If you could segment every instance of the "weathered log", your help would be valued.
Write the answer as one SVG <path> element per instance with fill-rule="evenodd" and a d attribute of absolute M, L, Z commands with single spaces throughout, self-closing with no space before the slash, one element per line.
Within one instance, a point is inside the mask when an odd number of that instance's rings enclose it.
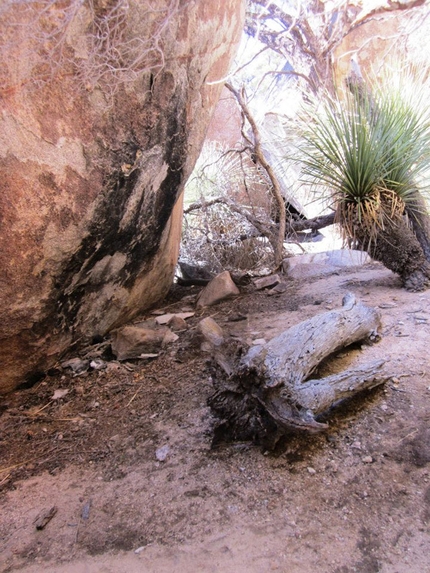
<path fill-rule="evenodd" d="M 281 435 L 291 431 L 303 430 L 313 432 L 326 429 L 328 424 L 319 422 L 316 417 L 341 400 L 350 397 L 364 389 L 369 389 L 385 382 L 389 377 L 384 371 L 384 359 L 320 379 L 308 379 L 324 359 L 343 348 L 360 341 L 377 341 L 380 318 L 377 311 L 356 301 L 353 295 L 349 294 L 344 298 L 342 308 L 323 313 L 290 328 L 264 345 L 252 347 L 234 368 L 225 369 L 225 360 L 221 362 L 219 352 L 216 360 L 224 372 L 217 370 L 214 379 L 216 391 L 208 402 L 221 419 L 215 430 L 214 444 L 221 440 L 251 439 L 255 441 L 274 444 Z"/>

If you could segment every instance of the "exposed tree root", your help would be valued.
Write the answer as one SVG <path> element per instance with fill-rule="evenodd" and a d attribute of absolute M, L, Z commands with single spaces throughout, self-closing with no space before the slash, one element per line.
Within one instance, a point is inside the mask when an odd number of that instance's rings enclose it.
<path fill-rule="evenodd" d="M 327 428 L 327 424 L 319 422 L 316 417 L 341 400 L 350 397 L 363 390 L 372 388 L 385 382 L 389 377 L 384 371 L 384 359 L 363 365 L 354 370 L 349 370 L 320 379 L 308 379 L 324 359 L 343 348 L 363 340 L 377 340 L 380 319 L 377 311 L 356 301 L 353 295 L 349 294 L 344 298 L 342 308 L 320 314 L 287 330 L 264 345 L 251 347 L 235 366 L 226 366 L 225 356 L 219 353 L 215 358 L 217 365 L 214 382 L 217 390 L 208 402 L 221 419 L 215 430 L 214 442 L 236 440 L 252 440 L 268 447 L 275 445 L 280 436 L 292 431 L 318 432 Z"/>

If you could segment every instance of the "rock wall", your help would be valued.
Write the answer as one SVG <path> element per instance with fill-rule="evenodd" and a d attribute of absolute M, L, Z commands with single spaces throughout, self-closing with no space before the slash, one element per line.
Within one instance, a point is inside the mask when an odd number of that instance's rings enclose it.
<path fill-rule="evenodd" d="M 1 366 L 0 393 L 5 393 L 53 365 L 64 351 L 131 320 L 166 294 L 171 284 L 177 258 L 181 231 L 183 186 L 197 159 L 214 106 L 223 84 L 207 84 L 226 75 L 240 37 L 243 19 L 243 0 L 159 0 L 150 3 L 146 0 L 95 0 L 91 7 L 75 0 L 55 4 L 41 16 L 31 4 L 0 8 L 1 53 L 3 64 L 0 86 L 0 188 L 0 360 Z"/>
<path fill-rule="evenodd" d="M 355 58 L 364 76 L 377 77 L 381 70 L 386 66 L 392 67 L 397 59 L 401 65 L 407 61 L 413 63 L 419 69 L 428 67 L 429 59 L 428 51 L 423 49 L 427 42 L 430 31 L 430 23 L 428 19 L 428 5 L 421 5 L 421 2 L 405 2 L 402 9 L 402 3 L 390 3 L 385 5 L 386 11 L 358 26 L 345 37 L 335 53 L 335 73 L 337 85 L 343 85 L 344 79 L 351 73 L 351 55 Z M 406 10 L 406 4 L 414 5 L 413 9 Z M 365 10 L 363 6 L 363 13 L 373 7 L 369 4 Z"/>

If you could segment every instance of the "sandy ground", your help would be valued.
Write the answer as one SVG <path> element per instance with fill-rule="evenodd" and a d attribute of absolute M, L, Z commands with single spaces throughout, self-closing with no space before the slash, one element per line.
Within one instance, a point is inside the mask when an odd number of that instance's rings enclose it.
<path fill-rule="evenodd" d="M 238 298 L 201 311 L 188 321 L 189 329 L 154 362 L 123 365 L 111 363 L 108 370 L 76 376 L 60 371 L 31 387 L 4 397 L 0 405 L 0 571 L 34 573 L 177 573 L 266 573 L 274 570 L 284 573 L 430 573 L 430 551 L 430 292 L 410 293 L 401 289 L 397 277 L 377 264 L 314 275 L 309 267 L 287 283 L 286 292 L 275 296 L 247 287 Z M 348 291 L 370 306 L 378 307 L 382 318 L 381 340 L 378 344 L 346 349 L 332 359 L 338 370 L 382 356 L 391 382 L 332 411 L 329 431 L 315 436 L 292 436 L 274 453 L 265 452 L 249 443 L 227 444 L 212 450 L 211 441 L 214 418 L 205 401 L 213 390 L 206 362 L 195 337 L 195 327 L 203 316 L 212 316 L 228 334 L 248 341 L 263 337 L 267 340 L 299 321 L 339 305 Z M 196 291 L 184 288 L 169 305 L 169 312 L 190 307 Z M 33 523 L 39 514 L 55 505 L 57 513 L 41 531 Z M 63 399 L 51 400 L 57 389 L 69 390 Z M 166 445 L 166 460 L 158 461 L 156 450 Z M 247 319 L 231 321 L 239 313 Z"/>

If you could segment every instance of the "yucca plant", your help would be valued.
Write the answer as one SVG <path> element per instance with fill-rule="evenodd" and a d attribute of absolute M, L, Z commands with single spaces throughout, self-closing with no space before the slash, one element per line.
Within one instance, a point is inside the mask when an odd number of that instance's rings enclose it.
<path fill-rule="evenodd" d="M 361 83 L 350 86 L 351 90 L 336 97 L 327 97 L 308 121 L 303 133 L 302 157 L 304 178 L 319 189 L 324 188 L 329 191 L 338 222 L 348 243 L 368 252 L 372 257 L 400 275 L 405 286 L 412 290 L 421 290 L 430 285 L 430 251 L 426 251 L 425 246 L 430 244 L 428 217 L 425 211 L 425 202 L 421 195 L 430 166 L 430 112 L 417 100 L 408 99 L 402 91 L 386 85 L 369 87 Z"/>

